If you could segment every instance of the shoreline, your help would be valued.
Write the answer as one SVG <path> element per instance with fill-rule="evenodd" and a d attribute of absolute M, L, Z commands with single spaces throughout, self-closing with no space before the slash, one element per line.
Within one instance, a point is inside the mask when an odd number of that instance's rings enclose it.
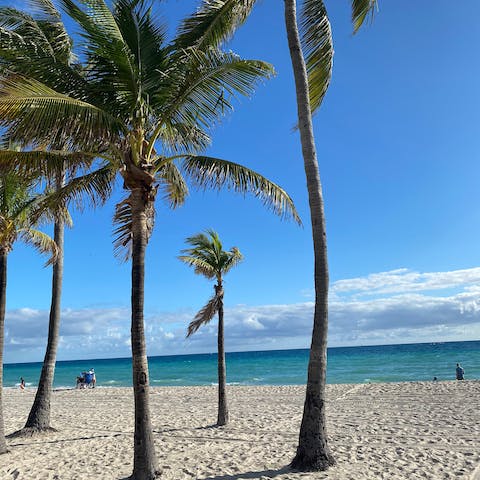
<path fill-rule="evenodd" d="M 463 382 L 445 381 L 327 385 L 327 426 L 330 446 L 338 464 L 327 472 L 295 473 L 286 468 L 295 452 L 303 407 L 305 386 L 229 386 L 227 390 L 231 421 L 227 427 L 215 428 L 217 391 L 216 386 L 174 387 L 151 387 L 150 407 L 159 467 L 163 472 L 162 479 L 230 480 L 251 479 L 303 480 L 308 479 L 351 480 L 442 478 L 474 479 L 473 474 L 480 464 L 480 380 L 468 380 Z M 43 480 L 57 478 L 63 480 L 119 480 L 130 476 L 133 459 L 133 398 L 131 387 L 104 387 L 86 390 L 56 390 L 52 396 L 52 425 L 58 432 L 31 438 L 6 439 L 10 452 L 0 457 L 0 478 Z M 22 391 L 13 388 L 4 390 L 5 432 L 9 434 L 23 426 L 34 398 L 35 387 Z"/>
<path fill-rule="evenodd" d="M 456 383 L 456 379 L 439 379 L 435 380 L 415 380 L 393 381 L 374 381 L 351 383 L 326 383 L 327 387 L 341 386 L 376 385 L 418 384 L 441 383 Z M 259 384 L 236 382 L 227 382 L 227 388 L 243 387 L 247 388 L 292 387 L 304 387 L 306 383 L 284 384 Z M 150 385 L 150 390 L 161 389 L 204 388 L 216 388 L 219 384 L 212 382 L 208 384 L 188 385 Z M 95 389 L 109 389 L 130 390 L 134 387 L 131 385 L 103 385 L 101 383 L 96 385 Z M 52 387 L 54 392 L 74 390 L 94 390 L 91 388 L 80 389 L 75 386 L 60 385 Z M 28 384 L 23 391 L 37 392 L 37 385 Z M 2 386 L 5 391 L 20 390 L 19 384 L 12 386 Z M 462 382 L 480 382 L 480 378 L 466 378 Z"/>

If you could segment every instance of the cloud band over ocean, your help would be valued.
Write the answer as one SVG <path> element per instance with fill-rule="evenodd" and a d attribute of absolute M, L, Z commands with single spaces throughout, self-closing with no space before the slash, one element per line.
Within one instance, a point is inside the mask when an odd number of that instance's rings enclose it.
<path fill-rule="evenodd" d="M 330 286 L 329 346 L 473 340 L 480 338 L 480 267 L 446 272 L 419 273 L 406 269 L 377 273 L 362 277 L 337 281 Z M 310 301 L 287 305 L 227 306 L 225 313 L 227 351 L 258 350 L 296 348 L 309 348 L 314 304 Z M 130 312 L 128 308 L 88 308 L 75 310 L 63 309 L 58 360 L 125 357 L 130 355 Z M 174 312 L 146 312 L 146 334 L 149 355 L 163 355 L 212 352 L 216 350 L 216 321 L 204 327 L 189 339 L 185 339 L 186 326 L 196 313 L 193 309 Z M 5 362 L 41 361 L 44 355 L 48 323 L 48 311 L 23 308 L 6 312 Z"/>

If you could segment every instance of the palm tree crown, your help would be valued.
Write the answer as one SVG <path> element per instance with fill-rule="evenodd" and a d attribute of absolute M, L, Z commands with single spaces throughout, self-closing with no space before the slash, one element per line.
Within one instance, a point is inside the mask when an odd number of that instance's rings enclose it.
<path fill-rule="evenodd" d="M 232 247 L 229 252 L 224 250 L 221 241 L 217 232 L 209 228 L 205 233 L 201 233 L 186 239 L 186 242 L 193 247 L 182 250 L 183 255 L 177 257 L 182 261 L 195 268 L 195 273 L 203 275 L 209 279 L 217 278 L 218 280 L 240 262 L 244 259 L 237 247 Z"/>

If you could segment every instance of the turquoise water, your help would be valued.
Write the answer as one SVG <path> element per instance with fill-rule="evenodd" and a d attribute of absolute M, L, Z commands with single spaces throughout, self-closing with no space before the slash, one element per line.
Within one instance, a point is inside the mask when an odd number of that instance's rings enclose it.
<path fill-rule="evenodd" d="M 466 379 L 480 379 L 480 341 L 419 344 L 329 348 L 327 383 L 355 383 L 432 380 L 435 375 L 440 380 L 455 379 L 455 366 L 458 361 L 464 367 Z M 229 384 L 250 385 L 296 385 L 305 383 L 308 358 L 308 349 L 227 353 L 227 379 Z M 150 380 L 152 386 L 170 386 L 211 385 L 216 383 L 217 373 L 216 354 L 193 355 L 159 356 L 149 358 Z M 57 362 L 54 385 L 58 388 L 74 387 L 76 377 L 82 371 L 95 368 L 98 386 L 131 386 L 131 362 L 129 358 Z M 11 387 L 18 385 L 21 376 L 25 378 L 27 387 L 36 386 L 41 370 L 41 363 L 24 363 L 20 364 L 5 364 L 4 369 L 4 386 Z"/>

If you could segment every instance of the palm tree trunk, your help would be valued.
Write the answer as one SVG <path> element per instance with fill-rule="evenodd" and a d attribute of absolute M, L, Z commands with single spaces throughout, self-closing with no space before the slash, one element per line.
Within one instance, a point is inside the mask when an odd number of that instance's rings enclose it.
<path fill-rule="evenodd" d="M 223 297 L 223 290 L 221 284 L 215 287 L 216 293 L 220 298 L 218 313 L 218 340 L 217 338 L 218 346 L 218 410 L 217 425 L 222 426 L 228 424 L 228 409 L 226 393 L 226 366 L 224 340 L 224 320 Z"/>
<path fill-rule="evenodd" d="M 312 339 L 309 362 L 305 402 L 296 455 L 291 464 L 293 468 L 301 470 L 325 470 L 335 462 L 327 443 L 325 407 L 326 359 L 328 319 L 328 285 L 329 281 L 327 256 L 326 233 L 323 199 L 312 125 L 306 68 L 299 38 L 296 16 L 296 0 L 285 0 L 285 18 L 288 41 L 295 80 L 299 126 L 309 200 L 311 218 L 314 253 L 315 306 Z"/>
<path fill-rule="evenodd" d="M 54 228 L 54 240 L 57 246 L 58 252 L 58 256 L 52 270 L 52 294 L 49 321 L 49 326 L 47 346 L 38 387 L 33 405 L 23 431 L 17 432 L 20 434 L 29 434 L 41 431 L 54 430 L 50 424 L 50 407 L 59 338 L 61 307 L 61 299 L 63 279 L 64 263 L 64 220 L 60 218 L 55 221 Z M 57 176 L 56 183 L 56 189 L 59 190 L 64 185 L 64 173 L 63 171 Z"/>
<path fill-rule="evenodd" d="M 132 284 L 131 297 L 132 307 L 131 330 L 132 366 L 135 412 L 134 447 L 134 467 L 131 480 L 151 480 L 157 478 L 157 468 L 149 406 L 149 378 L 144 327 L 144 284 L 145 254 L 147 242 L 147 222 L 146 211 L 149 203 L 148 194 L 141 188 L 131 189 L 132 225 Z"/>
<path fill-rule="evenodd" d="M 3 407 L 2 399 L 3 381 L 3 361 L 4 339 L 5 323 L 6 301 L 7 262 L 7 257 L 8 253 L 5 249 L 1 249 L 0 252 L 0 454 L 7 453 L 7 448 L 4 430 Z"/>

